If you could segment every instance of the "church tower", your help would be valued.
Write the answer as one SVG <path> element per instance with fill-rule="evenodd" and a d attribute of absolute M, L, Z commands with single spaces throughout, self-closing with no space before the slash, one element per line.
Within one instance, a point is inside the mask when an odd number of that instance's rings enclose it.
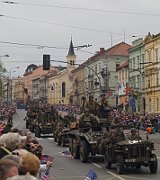
<path fill-rule="evenodd" d="M 67 69 L 70 70 L 71 70 L 76 67 L 75 66 L 74 64 L 77 62 L 75 62 L 76 60 L 76 56 L 74 52 L 74 48 L 72 40 L 72 38 L 71 38 L 69 50 L 67 56 L 66 55 L 67 61 Z"/>

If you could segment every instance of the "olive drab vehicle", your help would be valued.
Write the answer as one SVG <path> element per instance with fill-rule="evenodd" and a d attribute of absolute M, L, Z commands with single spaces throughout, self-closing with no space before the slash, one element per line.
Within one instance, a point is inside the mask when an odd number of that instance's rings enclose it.
<path fill-rule="evenodd" d="M 68 132 L 69 136 L 69 150 L 75 159 L 81 158 L 79 159 L 84 163 L 88 162 L 89 157 L 90 155 L 94 156 L 98 154 L 101 154 L 99 149 L 99 145 L 98 143 L 99 139 L 103 138 L 103 137 L 107 130 L 106 125 L 108 123 L 103 122 L 99 122 L 98 125 L 85 128 L 80 128 L 74 129 Z"/>
<path fill-rule="evenodd" d="M 55 131 L 54 136 L 55 142 L 57 142 L 57 145 L 62 145 L 64 148 L 67 144 L 68 146 L 69 141 L 69 137 L 68 132 L 71 130 L 70 125 L 73 121 L 75 117 L 71 114 L 69 114 L 63 117 L 61 117 L 61 122 L 60 120 L 58 124 L 57 122 L 57 127 Z"/>
<path fill-rule="evenodd" d="M 33 106 L 34 107 L 28 107 L 27 114 L 24 120 L 26 121 L 26 128 L 29 128 L 31 132 L 34 132 L 35 122 L 37 116 L 38 110 L 38 109 Z"/>
<path fill-rule="evenodd" d="M 126 140 L 115 143 L 110 143 L 106 144 L 106 148 L 104 157 L 105 167 L 109 169 L 111 169 L 112 164 L 116 164 L 116 169 L 119 174 L 120 174 L 124 173 L 125 167 L 129 167 L 138 169 L 142 167 L 141 166 L 149 167 L 150 172 L 154 175 L 157 171 L 158 164 L 156 155 L 152 152 L 156 149 L 154 149 L 154 143 L 148 140 L 149 139 L 143 140 L 139 139 L 135 140 L 131 140 L 127 139 Z"/>
<path fill-rule="evenodd" d="M 49 106 L 49 107 L 42 108 L 38 115 L 36 120 L 35 123 L 35 136 L 37 137 L 41 137 L 42 133 L 43 135 L 46 134 L 52 134 L 52 136 L 54 136 L 54 132 L 53 131 L 55 126 L 55 122 L 57 117 L 57 111 Z"/>

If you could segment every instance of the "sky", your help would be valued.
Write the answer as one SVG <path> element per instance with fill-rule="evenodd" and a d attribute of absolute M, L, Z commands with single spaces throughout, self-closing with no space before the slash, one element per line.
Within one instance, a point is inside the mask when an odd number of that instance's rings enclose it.
<path fill-rule="evenodd" d="M 131 45 L 134 40 L 141 38 L 145 38 L 149 31 L 152 34 L 158 34 L 160 31 L 160 21 L 159 23 L 160 13 L 159 9 L 160 5 L 160 0 L 138 0 L 140 1 L 132 0 L 80 0 L 82 1 L 74 0 L 12 0 L 10 1 L 0 0 L 0 59 L 5 67 L 12 77 L 22 76 L 27 66 L 30 64 L 42 65 L 42 58 L 43 54 L 50 54 L 52 60 L 62 61 L 66 61 L 66 56 L 68 52 L 71 36 L 73 41 L 74 47 L 86 45 L 90 44 L 90 47 L 80 49 L 75 48 L 75 53 L 77 56 L 77 63 L 80 64 L 84 62 L 102 47 L 107 49 L 114 45 L 123 41 Z M 66 64 L 60 64 L 52 61 L 51 65 L 59 65 L 66 66 Z M 9 55 L 9 57 L 4 57 L 5 55 Z"/>

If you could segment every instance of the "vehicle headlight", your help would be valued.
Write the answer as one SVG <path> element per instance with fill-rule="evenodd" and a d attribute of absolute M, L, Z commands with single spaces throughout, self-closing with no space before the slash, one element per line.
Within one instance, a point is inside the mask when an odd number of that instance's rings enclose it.
<path fill-rule="evenodd" d="M 130 149 L 127 147 L 126 146 L 125 151 L 128 151 Z"/>
<path fill-rule="evenodd" d="M 150 151 L 150 147 L 146 147 L 147 152 L 149 149 Z"/>

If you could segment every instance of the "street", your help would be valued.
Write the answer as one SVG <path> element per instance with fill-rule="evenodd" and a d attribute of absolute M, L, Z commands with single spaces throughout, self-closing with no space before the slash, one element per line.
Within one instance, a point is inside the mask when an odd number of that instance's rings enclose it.
<path fill-rule="evenodd" d="M 38 138 L 39 143 L 43 146 L 43 150 L 44 154 L 47 154 L 54 157 L 54 162 L 50 172 L 51 180 L 83 180 L 91 169 L 95 171 L 97 175 L 99 180 L 133 180 L 131 179 L 140 180 L 158 180 L 160 175 L 160 170 L 159 166 L 156 174 L 150 174 L 149 168 L 147 167 L 143 167 L 139 170 L 133 169 L 126 169 L 124 175 L 119 175 L 114 168 L 115 167 L 114 165 L 112 170 L 109 170 L 105 169 L 102 157 L 96 158 L 91 158 L 89 163 L 81 163 L 80 160 L 66 158 L 59 155 L 56 153 L 64 151 L 69 149 L 68 148 L 59 146 L 55 143 L 53 137 L 45 136 L 40 137 L 42 138 Z M 16 113 L 13 118 L 14 126 L 20 129 L 25 129 L 25 121 L 23 120 L 25 116 L 26 112 L 27 111 L 21 110 L 17 110 L 17 113 Z M 157 148 L 155 152 L 158 158 L 158 162 L 160 163 L 160 153 L 158 147 L 159 145 L 157 140 L 155 146 Z M 150 135 L 150 140 L 154 137 Z M 159 135 L 160 136 L 158 133 L 157 136 Z"/>

